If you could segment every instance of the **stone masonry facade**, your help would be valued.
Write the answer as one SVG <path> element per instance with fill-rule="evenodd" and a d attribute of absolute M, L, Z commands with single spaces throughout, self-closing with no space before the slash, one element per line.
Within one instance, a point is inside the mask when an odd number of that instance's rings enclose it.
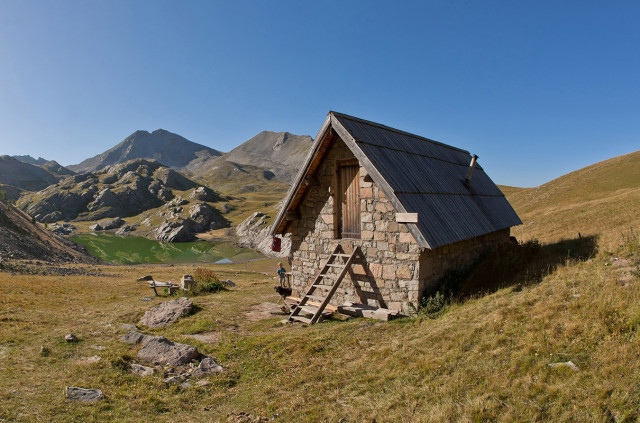
<path fill-rule="evenodd" d="M 339 138 L 328 150 L 315 175 L 317 183 L 309 187 L 299 208 L 300 218 L 291 223 L 292 286 L 294 296 L 302 297 L 338 243 L 350 254 L 358 246 L 364 255 L 364 260 L 358 260 L 330 302 L 336 306 L 348 301 L 408 312 L 411 304 L 415 306 L 425 289 L 431 288 L 448 269 L 466 264 L 474 260 L 489 245 L 509 239 L 509 229 L 431 250 L 422 251 L 405 224 L 396 222 L 395 210 L 384 194 L 367 176 L 366 170 L 359 166 L 361 239 L 339 239 L 335 195 L 337 188 L 337 169 L 340 163 L 355 159 L 352 153 Z"/>

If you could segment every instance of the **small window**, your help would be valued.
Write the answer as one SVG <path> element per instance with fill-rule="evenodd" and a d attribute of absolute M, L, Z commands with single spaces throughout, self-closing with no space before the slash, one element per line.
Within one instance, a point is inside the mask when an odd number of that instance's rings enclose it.
<path fill-rule="evenodd" d="M 360 197 L 359 168 L 358 163 L 338 166 L 338 192 L 339 200 L 337 209 L 339 226 L 338 231 L 340 238 L 360 238 L 361 232 L 360 213 L 361 215 Z"/>

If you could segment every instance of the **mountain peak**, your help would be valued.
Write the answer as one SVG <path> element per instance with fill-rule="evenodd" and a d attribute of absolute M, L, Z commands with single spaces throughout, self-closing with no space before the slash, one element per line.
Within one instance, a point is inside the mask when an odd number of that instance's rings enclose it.
<path fill-rule="evenodd" d="M 190 162 L 208 157 L 221 156 L 221 152 L 203 145 L 195 143 L 175 133 L 160 128 L 151 132 L 143 130 L 138 130 L 114 147 L 100 154 L 86 160 L 77 165 L 67 167 L 75 172 L 92 172 L 108 166 L 136 159 L 154 160 L 176 170 L 185 170 Z"/>

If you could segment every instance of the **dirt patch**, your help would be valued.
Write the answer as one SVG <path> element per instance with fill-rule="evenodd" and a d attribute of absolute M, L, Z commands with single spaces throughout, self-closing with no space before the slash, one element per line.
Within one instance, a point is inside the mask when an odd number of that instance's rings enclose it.
<path fill-rule="evenodd" d="M 284 312 L 283 305 L 269 302 L 265 302 L 260 304 L 253 306 L 249 311 L 245 313 L 246 319 L 252 322 L 261 320 L 268 319 L 276 317 L 280 317 L 288 315 L 288 312 Z"/>
<path fill-rule="evenodd" d="M 634 264 L 628 260 L 624 259 L 615 258 L 611 261 L 610 265 L 615 269 L 618 274 L 618 283 L 623 286 L 627 286 L 637 275 L 640 270 L 640 266 Z"/>
<path fill-rule="evenodd" d="M 203 332 L 205 333 L 191 334 L 184 334 L 183 336 L 194 339 L 201 342 L 214 344 L 218 344 L 221 339 L 220 332 Z"/>

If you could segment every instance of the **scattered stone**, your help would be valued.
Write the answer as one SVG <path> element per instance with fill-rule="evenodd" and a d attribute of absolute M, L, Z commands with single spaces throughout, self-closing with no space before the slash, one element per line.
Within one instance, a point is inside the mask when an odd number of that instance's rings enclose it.
<path fill-rule="evenodd" d="M 150 337 L 150 339 L 146 340 L 142 347 L 138 352 L 138 357 L 144 360 L 158 364 L 165 364 L 173 366 L 177 366 L 185 364 L 200 356 L 196 347 L 184 344 L 175 343 L 164 337 Z"/>
<path fill-rule="evenodd" d="M 134 331 L 138 330 L 138 328 L 136 325 L 132 324 L 122 324 L 120 327 L 121 330 Z"/>
<path fill-rule="evenodd" d="M 130 369 L 131 373 L 141 376 L 145 377 L 146 376 L 151 376 L 155 374 L 155 368 L 151 367 L 149 367 L 134 363 L 130 364 Z"/>
<path fill-rule="evenodd" d="M 120 341 L 135 345 L 140 344 L 146 343 L 149 339 L 153 338 L 152 336 L 143 334 L 136 331 L 132 331 L 120 337 Z"/>
<path fill-rule="evenodd" d="M 104 350 L 107 348 L 104 346 L 99 345 L 95 345 L 91 347 L 94 349 L 99 350 Z"/>
<path fill-rule="evenodd" d="M 204 379 L 197 381 L 195 384 L 198 386 L 202 387 L 207 386 L 211 384 L 211 381 L 210 381 L 206 379 Z"/>
<path fill-rule="evenodd" d="M 180 298 L 171 300 L 157 305 L 146 312 L 140 320 L 140 324 L 152 328 L 156 328 L 165 327 L 172 324 L 179 318 L 189 313 L 192 309 L 193 302 L 188 297 L 182 297 Z"/>
<path fill-rule="evenodd" d="M 91 364 L 99 362 L 101 359 L 101 357 L 99 356 L 92 356 L 84 359 L 85 362 L 89 364 Z"/>
<path fill-rule="evenodd" d="M 579 371 L 579 369 L 572 361 L 569 361 L 565 362 L 551 363 L 547 365 L 553 368 L 566 368 L 570 369 L 574 371 Z"/>
<path fill-rule="evenodd" d="M 216 373 L 222 372 L 223 368 L 215 362 L 212 357 L 205 357 L 200 363 L 200 364 L 197 368 L 192 371 L 192 376 L 197 378 Z"/>
<path fill-rule="evenodd" d="M 65 336 L 65 341 L 69 343 L 74 343 L 79 341 L 79 340 L 75 334 L 71 333 L 70 333 Z"/>
<path fill-rule="evenodd" d="M 154 299 L 151 297 L 144 297 L 140 300 L 143 301 L 151 301 Z"/>
<path fill-rule="evenodd" d="M 233 287 L 237 286 L 236 284 L 229 279 L 225 280 L 227 281 L 223 281 L 223 284 L 228 287 Z"/>
<path fill-rule="evenodd" d="M 186 389 L 192 386 L 189 382 L 184 382 L 179 385 L 181 389 Z"/>
<path fill-rule="evenodd" d="M 179 384 L 183 382 L 183 379 L 177 376 L 170 376 L 172 377 L 165 378 L 164 381 L 165 384 L 173 385 L 174 384 Z"/>
<path fill-rule="evenodd" d="M 50 351 L 47 347 L 43 346 L 41 346 L 40 349 L 40 355 L 44 357 L 46 357 L 50 355 Z"/>
<path fill-rule="evenodd" d="M 90 389 L 75 387 L 65 387 L 65 394 L 66 398 L 76 401 L 87 402 L 96 402 L 105 398 L 101 390 L 97 389 Z"/>
<path fill-rule="evenodd" d="M 52 223 L 54 224 L 49 225 L 49 229 L 54 233 L 61 236 L 71 235 L 76 230 L 75 226 L 69 223 L 64 223 L 61 225 L 57 223 Z"/>

